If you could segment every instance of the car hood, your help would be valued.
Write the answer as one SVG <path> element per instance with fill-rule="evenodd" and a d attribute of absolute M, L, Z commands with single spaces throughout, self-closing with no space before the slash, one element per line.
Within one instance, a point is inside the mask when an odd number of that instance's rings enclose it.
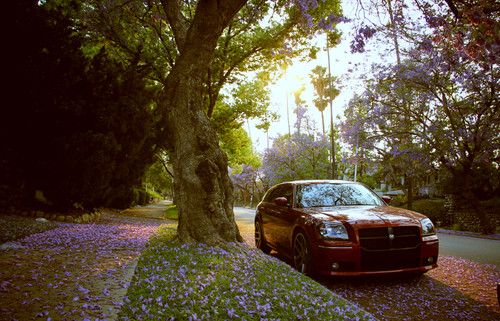
<path fill-rule="evenodd" d="M 364 206 L 344 206 L 332 207 L 310 208 L 300 209 L 304 212 L 320 220 L 334 221 L 334 220 L 346 222 L 352 225 L 361 224 L 382 224 L 387 223 L 394 224 L 417 223 L 426 216 L 412 211 L 389 206 Z"/>

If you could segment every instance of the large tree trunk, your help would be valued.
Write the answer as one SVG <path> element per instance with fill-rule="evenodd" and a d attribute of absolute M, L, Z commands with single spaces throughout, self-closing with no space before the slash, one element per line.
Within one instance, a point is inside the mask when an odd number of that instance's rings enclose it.
<path fill-rule="evenodd" d="M 242 241 L 234 219 L 233 206 L 233 187 L 228 174 L 228 166 L 226 156 L 219 146 L 217 137 L 203 108 L 203 82 L 219 37 L 224 28 L 245 1 L 231 1 L 224 3 L 208 0 L 201 0 L 198 5 L 195 17 L 184 37 L 180 32 L 178 44 L 180 53 L 166 81 L 162 104 L 166 117 L 166 129 L 171 150 L 175 181 L 174 185 L 179 216 L 178 237 L 185 242 L 195 241 L 212 244 L 227 242 Z"/>

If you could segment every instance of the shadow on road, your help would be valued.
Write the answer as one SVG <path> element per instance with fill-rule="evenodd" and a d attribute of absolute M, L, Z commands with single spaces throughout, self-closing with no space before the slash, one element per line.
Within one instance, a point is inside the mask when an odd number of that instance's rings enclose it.
<path fill-rule="evenodd" d="M 376 277 L 352 279 L 345 279 L 323 278 L 318 281 L 334 292 L 349 300 L 358 304 L 381 320 L 500 320 L 500 314 L 492 308 L 465 295 L 457 289 L 427 275 L 418 277 L 403 275 L 390 277 Z"/>
<path fill-rule="evenodd" d="M 429 320 L 444 321 L 457 320 L 493 321 L 500 320 L 499 306 L 491 303 L 491 297 L 480 301 L 472 298 L 460 291 L 457 287 L 444 283 L 430 275 L 424 275 L 420 276 L 403 274 L 388 276 L 358 277 L 313 277 L 317 282 L 322 284 L 333 292 L 358 305 L 381 320 L 403 320 L 414 321 Z M 291 260 L 273 251 L 271 255 L 292 266 Z M 490 286 L 480 285 L 480 287 L 485 288 L 491 293 L 496 292 L 496 283 L 491 282 Z M 457 273 L 456 279 L 458 283 L 464 276 Z"/>

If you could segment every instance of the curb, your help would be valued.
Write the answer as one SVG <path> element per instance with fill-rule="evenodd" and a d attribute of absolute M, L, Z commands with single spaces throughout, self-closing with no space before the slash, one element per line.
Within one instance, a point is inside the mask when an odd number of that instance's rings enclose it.
<path fill-rule="evenodd" d="M 500 234 L 483 234 L 475 232 L 459 231 L 450 230 L 442 229 L 437 229 L 438 234 L 439 233 L 451 235 L 465 236 L 485 239 L 500 240 Z"/>

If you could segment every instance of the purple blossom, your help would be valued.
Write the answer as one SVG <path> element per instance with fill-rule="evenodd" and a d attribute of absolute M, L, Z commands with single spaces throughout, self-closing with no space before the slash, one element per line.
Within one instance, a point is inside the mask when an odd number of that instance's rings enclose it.
<path fill-rule="evenodd" d="M 16 283 L 16 287 L 9 288 L 9 295 L 22 298 L 14 309 L 28 311 L 36 311 L 39 306 L 45 306 L 48 311 L 36 312 L 39 316 L 48 319 L 63 319 L 80 320 L 84 319 L 101 320 L 108 319 L 101 305 L 103 298 L 95 295 L 99 289 L 95 283 L 105 283 L 102 293 L 107 297 L 114 298 L 108 288 L 118 286 L 124 276 L 121 272 L 112 276 L 106 273 L 106 269 L 116 269 L 121 265 L 125 265 L 137 258 L 150 236 L 154 233 L 161 222 L 114 215 L 105 213 L 99 222 L 91 224 L 78 224 L 58 223 L 55 229 L 31 235 L 18 241 L 24 246 L 23 252 L 12 258 L 24 262 L 24 268 L 32 272 L 26 275 L 19 275 L 12 271 L 7 279 L 2 279 L 2 286 Z M 46 253 L 38 260 L 26 259 L 38 253 Z M 43 293 L 43 297 L 33 297 L 37 293 Z M 32 289 L 36 283 L 36 290 Z"/>
<path fill-rule="evenodd" d="M 350 45 L 351 51 L 351 52 L 356 53 L 361 53 L 365 51 L 365 49 L 366 41 L 373 37 L 377 30 L 369 26 L 363 26 L 359 28 L 358 28 Z"/>

